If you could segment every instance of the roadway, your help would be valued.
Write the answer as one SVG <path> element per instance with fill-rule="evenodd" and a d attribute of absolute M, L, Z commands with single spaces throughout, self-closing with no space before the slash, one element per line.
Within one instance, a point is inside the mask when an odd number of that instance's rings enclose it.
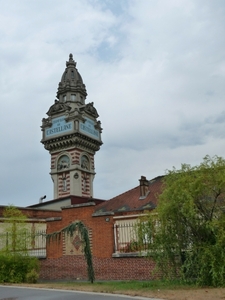
<path fill-rule="evenodd" d="M 85 292 L 62 290 L 51 289 L 33 288 L 20 287 L 0 285 L 0 300 L 75 300 L 73 299 L 80 300 L 129 300 L 133 299 L 140 300 L 161 300 L 159 299 L 153 298 L 137 297 L 139 296 L 133 297 L 122 295 L 111 294 L 95 293 Z"/>

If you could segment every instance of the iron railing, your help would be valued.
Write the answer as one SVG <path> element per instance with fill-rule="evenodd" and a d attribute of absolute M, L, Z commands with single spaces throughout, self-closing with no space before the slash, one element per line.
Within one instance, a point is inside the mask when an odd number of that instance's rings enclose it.
<path fill-rule="evenodd" d="M 25 253 L 31 256 L 34 256 L 40 258 L 45 258 L 46 256 L 46 233 L 45 229 L 40 231 L 32 232 L 27 231 L 20 233 L 15 233 L 8 232 L 0 233 L 0 249 L 1 251 L 5 251 L 19 253 Z"/>
<path fill-rule="evenodd" d="M 140 238 L 137 231 L 137 224 L 131 223 L 127 222 L 129 223 L 115 224 L 114 225 L 114 252 L 125 253 L 129 253 L 142 251 L 146 251 L 148 248 L 148 240 L 144 238 Z"/>

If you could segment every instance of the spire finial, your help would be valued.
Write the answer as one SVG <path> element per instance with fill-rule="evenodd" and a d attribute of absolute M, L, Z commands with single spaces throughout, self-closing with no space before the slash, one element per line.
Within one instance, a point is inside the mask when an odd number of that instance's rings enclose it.
<path fill-rule="evenodd" d="M 66 63 L 67 68 L 70 64 L 70 67 L 72 65 L 76 67 L 76 63 L 73 59 L 73 54 L 70 53 L 69 56 L 69 61 L 67 62 Z"/>

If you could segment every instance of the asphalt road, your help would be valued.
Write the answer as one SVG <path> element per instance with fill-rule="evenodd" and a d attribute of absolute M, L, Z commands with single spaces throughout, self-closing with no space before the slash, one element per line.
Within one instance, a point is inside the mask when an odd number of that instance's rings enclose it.
<path fill-rule="evenodd" d="M 30 288 L 20 287 L 4 286 L 0 286 L 0 300 L 70 300 L 74 299 L 79 300 L 128 300 L 135 299 L 140 300 L 138 299 L 147 300 L 159 300 L 161 299 L 150 298 L 136 297 L 132 297 L 120 295 L 115 295 L 95 293 L 72 291 L 54 290 L 46 289 Z"/>

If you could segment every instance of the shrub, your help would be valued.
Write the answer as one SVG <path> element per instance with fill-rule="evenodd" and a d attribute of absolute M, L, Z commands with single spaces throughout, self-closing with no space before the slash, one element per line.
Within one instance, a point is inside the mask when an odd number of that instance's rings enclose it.
<path fill-rule="evenodd" d="M 32 269 L 29 273 L 26 274 L 26 282 L 29 283 L 36 283 L 39 277 L 39 275 L 36 270 Z"/>
<path fill-rule="evenodd" d="M 12 254 L 6 253 L 8 254 L 1 253 L 0 256 L 0 282 L 17 283 L 26 282 L 32 278 L 33 282 L 37 281 L 38 277 L 39 267 L 39 263 L 37 258 L 33 257 L 26 256 L 18 254 Z M 36 277 L 36 281 L 35 280 Z"/>

